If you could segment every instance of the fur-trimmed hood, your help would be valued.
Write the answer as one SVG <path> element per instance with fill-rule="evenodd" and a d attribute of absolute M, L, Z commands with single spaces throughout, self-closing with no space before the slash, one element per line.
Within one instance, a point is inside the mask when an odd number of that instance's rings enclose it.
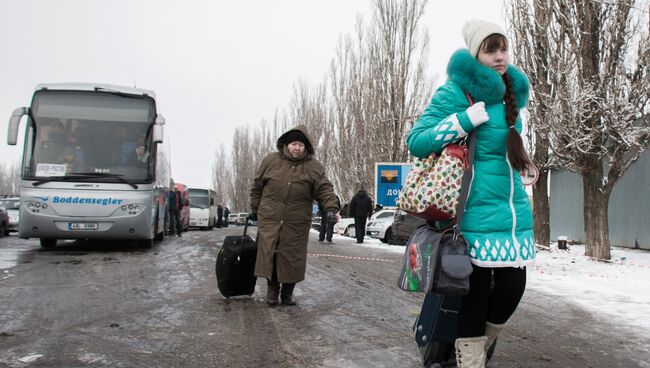
<path fill-rule="evenodd" d="M 457 84 L 471 95 L 474 100 L 479 101 L 483 101 L 488 105 L 502 102 L 505 94 L 505 86 L 499 73 L 492 69 L 482 64 L 465 49 L 460 49 L 454 53 L 450 59 L 447 69 L 447 73 L 450 80 Z M 519 109 L 525 107 L 528 101 L 529 95 L 529 80 L 523 71 L 510 64 L 507 68 L 506 73 L 510 76 Z"/>

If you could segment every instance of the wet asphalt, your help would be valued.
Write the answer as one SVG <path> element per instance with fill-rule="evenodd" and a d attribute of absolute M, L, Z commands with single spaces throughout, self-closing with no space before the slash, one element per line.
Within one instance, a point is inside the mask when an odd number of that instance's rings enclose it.
<path fill-rule="evenodd" d="M 421 294 L 403 292 L 396 287 L 396 279 L 402 260 L 402 254 L 380 247 L 358 247 L 352 238 L 335 238 L 332 244 L 317 242 L 317 234 L 311 233 L 306 280 L 295 287 L 296 306 L 268 307 L 264 300 L 266 284 L 260 279 L 253 297 L 222 298 L 217 289 L 214 268 L 216 256 L 225 236 L 241 233 L 241 226 L 207 231 L 194 230 L 184 233 L 182 238 L 170 237 L 145 250 L 130 242 L 66 241 L 51 249 L 41 249 L 36 240 L 24 240 L 13 236 L 0 238 L 0 367 L 422 367 L 420 357 L 412 336 L 411 328 L 423 298 Z M 639 338 L 620 327 L 554 297 L 528 289 L 519 308 L 500 337 L 498 349 L 487 367 L 650 367 L 650 351 L 639 350 Z M 26 364 L 20 360 L 31 356 L 34 360 Z"/>

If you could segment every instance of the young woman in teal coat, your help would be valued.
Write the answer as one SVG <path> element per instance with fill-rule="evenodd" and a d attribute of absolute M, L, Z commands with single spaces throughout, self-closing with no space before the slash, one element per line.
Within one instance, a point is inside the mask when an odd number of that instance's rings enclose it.
<path fill-rule="evenodd" d="M 470 291 L 464 298 L 459 317 L 459 338 L 455 341 L 458 367 L 484 367 L 485 353 L 505 323 L 514 312 L 524 292 L 526 281 L 526 266 L 534 263 L 535 251 L 531 206 L 521 181 L 520 172 L 530 165 L 520 134 L 522 126 L 518 111 L 526 105 L 529 95 L 529 83 L 525 74 L 509 63 L 510 59 L 507 37 L 502 28 L 492 23 L 474 20 L 465 24 L 463 34 L 467 47 L 454 53 L 447 67 L 448 81 L 435 92 L 430 104 L 413 127 L 408 137 L 409 150 L 416 157 L 424 158 L 435 152 L 439 154 L 447 144 L 455 142 L 474 131 L 476 140 L 472 181 L 461 229 L 468 242 L 474 270 L 470 279 Z M 491 290 L 491 278 L 496 282 Z M 475 102 L 470 105 L 467 95 Z"/>

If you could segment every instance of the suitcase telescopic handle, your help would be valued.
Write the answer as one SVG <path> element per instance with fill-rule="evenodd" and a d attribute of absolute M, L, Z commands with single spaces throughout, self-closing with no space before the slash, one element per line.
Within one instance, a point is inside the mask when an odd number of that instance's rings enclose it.
<path fill-rule="evenodd" d="M 237 260 L 239 263 L 240 259 L 240 256 L 243 252 L 244 248 L 244 244 L 248 226 L 249 216 L 247 216 L 245 222 L 244 228 L 242 236 L 240 243 L 240 251 L 238 257 L 237 255 Z"/>
<path fill-rule="evenodd" d="M 245 224 L 242 236 L 242 250 L 243 248 L 243 242 L 245 237 L 246 237 L 248 225 L 250 218 L 250 216 L 247 216 L 245 222 Z"/>

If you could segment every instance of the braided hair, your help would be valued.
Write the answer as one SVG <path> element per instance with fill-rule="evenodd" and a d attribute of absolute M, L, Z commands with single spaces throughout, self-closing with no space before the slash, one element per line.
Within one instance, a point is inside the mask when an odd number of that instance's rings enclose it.
<path fill-rule="evenodd" d="M 504 97 L 506 117 L 506 121 L 509 127 L 509 130 L 506 143 L 508 159 L 512 167 L 518 171 L 522 171 L 532 164 L 523 145 L 523 141 L 519 133 L 515 128 L 515 124 L 519 115 L 519 111 L 515 94 L 510 76 L 506 73 L 503 73 L 502 78 L 506 88 Z M 503 35 L 497 34 L 492 34 L 485 39 L 481 45 L 481 49 L 486 50 L 493 50 L 507 45 L 507 40 Z"/>
<path fill-rule="evenodd" d="M 506 121 L 509 127 L 509 131 L 506 142 L 508 159 L 512 167 L 517 171 L 521 171 L 527 168 L 531 163 L 526 151 L 521 137 L 515 126 L 519 113 L 517 102 L 510 77 L 507 73 L 503 73 L 502 78 L 506 87 L 506 92 L 504 96 L 506 117 Z"/>

